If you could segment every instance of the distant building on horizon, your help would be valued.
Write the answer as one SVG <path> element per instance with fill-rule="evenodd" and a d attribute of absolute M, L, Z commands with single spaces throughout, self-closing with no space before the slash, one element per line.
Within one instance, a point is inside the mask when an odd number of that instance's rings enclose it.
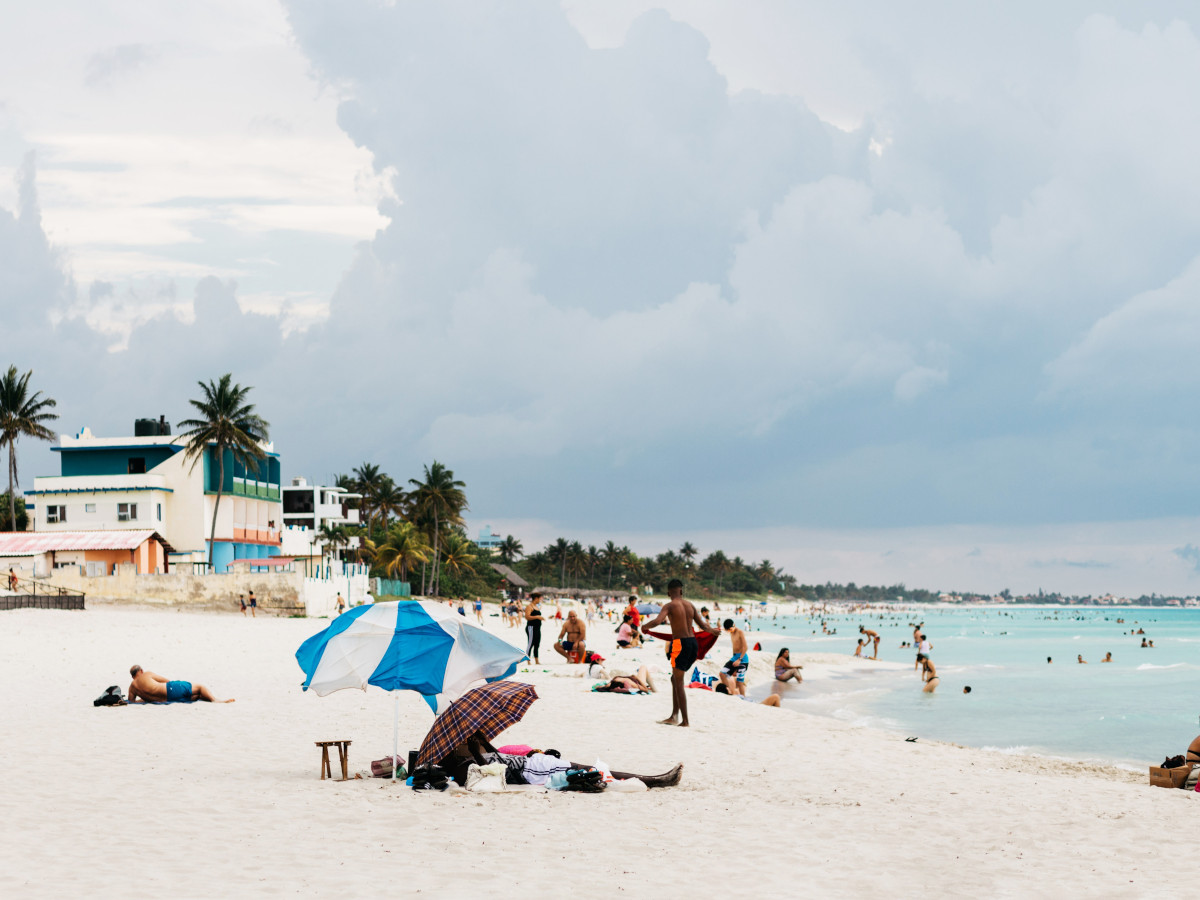
<path fill-rule="evenodd" d="M 479 532 L 479 537 L 475 542 L 478 547 L 489 550 L 498 550 L 503 542 L 502 537 L 492 532 L 490 524 L 482 527 Z"/>
<path fill-rule="evenodd" d="M 53 451 L 60 454 L 60 475 L 35 477 L 33 490 L 24 493 L 31 531 L 155 530 L 170 548 L 169 561 L 172 566 L 207 562 L 218 473 L 215 445 L 210 445 L 196 465 L 184 461 L 185 438 L 171 433 L 166 420 L 137 420 L 133 437 L 98 438 L 85 426 L 76 436 L 62 435 Z M 213 548 L 213 571 L 224 572 L 234 559 L 255 559 L 280 555 L 282 516 L 279 457 L 270 443 L 264 443 L 265 458 L 251 471 L 234 461 L 232 451 L 225 451 L 223 493 L 218 512 Z"/>

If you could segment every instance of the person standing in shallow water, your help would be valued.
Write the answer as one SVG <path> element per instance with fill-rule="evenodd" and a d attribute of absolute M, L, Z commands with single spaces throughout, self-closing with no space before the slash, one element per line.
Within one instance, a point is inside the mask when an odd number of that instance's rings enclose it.
<path fill-rule="evenodd" d="M 693 604 L 683 598 L 683 583 L 678 579 L 672 579 L 668 584 L 668 603 L 664 605 L 656 617 L 640 626 L 643 633 L 666 620 L 670 621 L 672 639 L 667 644 L 667 656 L 671 668 L 672 688 L 672 714 L 666 719 L 660 720 L 660 724 L 689 727 L 684 677 L 699 656 L 699 647 L 692 628 L 693 624 L 701 630 L 713 635 L 720 635 L 719 629 L 702 618 Z"/>

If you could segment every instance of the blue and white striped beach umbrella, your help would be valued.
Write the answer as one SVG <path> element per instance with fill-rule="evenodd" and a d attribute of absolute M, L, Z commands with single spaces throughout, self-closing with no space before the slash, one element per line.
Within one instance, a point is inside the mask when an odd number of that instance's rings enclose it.
<path fill-rule="evenodd" d="M 397 601 L 358 606 L 335 619 L 326 629 L 304 641 L 295 656 L 306 677 L 303 686 L 321 696 L 347 688 L 365 689 L 370 684 L 389 691 L 412 690 L 421 694 L 436 713 L 474 685 L 507 678 L 526 657 L 522 651 L 471 623 L 444 604 L 430 601 Z"/>

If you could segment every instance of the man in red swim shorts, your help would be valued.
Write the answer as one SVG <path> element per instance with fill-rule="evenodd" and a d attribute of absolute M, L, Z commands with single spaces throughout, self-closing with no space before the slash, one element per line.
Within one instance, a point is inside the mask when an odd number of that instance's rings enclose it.
<path fill-rule="evenodd" d="M 672 638 L 667 647 L 667 654 L 671 667 L 673 713 L 669 718 L 661 720 L 661 724 L 689 727 L 684 678 L 698 656 L 700 650 L 692 628 L 693 622 L 700 630 L 719 636 L 719 629 L 702 618 L 692 603 L 683 598 L 683 584 L 679 579 L 672 579 L 668 585 L 668 603 L 664 605 L 657 616 L 640 627 L 643 633 L 669 618 Z"/>

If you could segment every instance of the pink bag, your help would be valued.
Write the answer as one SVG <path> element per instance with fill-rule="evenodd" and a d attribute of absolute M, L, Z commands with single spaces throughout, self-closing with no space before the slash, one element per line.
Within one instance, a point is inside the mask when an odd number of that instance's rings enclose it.
<path fill-rule="evenodd" d="M 527 745 L 506 745 L 497 748 L 498 752 L 503 754 L 519 756 L 526 756 L 534 749 Z"/>

